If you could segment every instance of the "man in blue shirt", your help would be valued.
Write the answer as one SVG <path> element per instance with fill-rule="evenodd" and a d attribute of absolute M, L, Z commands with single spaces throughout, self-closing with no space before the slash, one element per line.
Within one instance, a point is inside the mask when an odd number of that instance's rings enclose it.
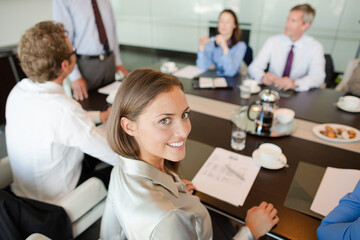
<path fill-rule="evenodd" d="M 353 192 L 346 195 L 341 199 L 338 206 L 336 207 L 323 219 L 321 224 L 317 230 L 318 239 L 324 239 L 328 240 L 335 239 L 360 239 L 360 180 L 359 180 Z"/>

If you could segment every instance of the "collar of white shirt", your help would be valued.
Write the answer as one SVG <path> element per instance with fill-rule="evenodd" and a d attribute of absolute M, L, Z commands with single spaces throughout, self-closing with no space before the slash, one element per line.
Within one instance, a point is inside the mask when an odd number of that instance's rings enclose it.
<path fill-rule="evenodd" d="M 284 38 L 284 44 L 290 51 L 291 46 L 294 45 L 294 51 L 298 49 L 301 49 L 304 45 L 306 42 L 308 38 L 309 37 L 305 34 L 303 34 L 302 37 L 295 42 L 292 42 L 288 36 L 284 35 L 283 34 Z"/>
<path fill-rule="evenodd" d="M 52 81 L 47 81 L 43 83 L 35 82 L 28 78 L 26 78 L 21 81 L 21 85 L 28 91 L 31 91 L 41 93 L 57 93 L 64 94 L 64 91 L 62 87 L 58 84 Z"/>
<path fill-rule="evenodd" d="M 140 160 L 131 159 L 122 157 L 120 157 L 120 161 L 121 167 L 123 171 L 130 175 L 136 175 L 153 181 L 155 185 L 160 185 L 165 188 L 178 198 L 179 196 L 179 191 L 185 191 L 184 185 L 183 183 L 177 184 L 180 182 L 175 182 L 171 176 L 160 171 L 160 170 L 149 164 Z M 177 181 L 179 180 L 178 176 L 174 173 L 173 173 Z"/>

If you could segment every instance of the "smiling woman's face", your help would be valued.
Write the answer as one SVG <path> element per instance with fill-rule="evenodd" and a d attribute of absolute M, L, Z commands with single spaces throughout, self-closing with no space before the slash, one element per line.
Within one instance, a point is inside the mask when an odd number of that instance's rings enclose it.
<path fill-rule="evenodd" d="M 189 108 L 183 91 L 178 87 L 174 87 L 169 91 L 160 93 L 146 108 L 145 110 L 132 125 L 133 134 L 140 149 L 140 159 L 150 163 L 155 166 L 165 159 L 176 162 L 182 160 L 185 156 L 185 142 L 191 129 L 191 124 L 189 118 Z"/>

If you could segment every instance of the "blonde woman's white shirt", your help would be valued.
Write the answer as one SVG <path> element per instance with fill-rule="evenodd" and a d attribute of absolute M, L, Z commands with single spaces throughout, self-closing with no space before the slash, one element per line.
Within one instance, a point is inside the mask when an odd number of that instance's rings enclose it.
<path fill-rule="evenodd" d="M 7 150 L 13 174 L 14 181 L 11 187 L 13 192 L 17 195 L 51 203 L 55 203 L 76 187 L 81 173 L 84 152 L 112 165 L 117 163 L 118 155 L 112 151 L 107 142 L 104 133 L 97 128 L 92 119 L 99 119 L 99 112 L 87 113 L 78 102 L 66 96 L 61 86 L 53 82 L 35 83 L 29 79 L 22 79 L 12 90 L 8 97 L 6 108 L 6 140 Z"/>
<path fill-rule="evenodd" d="M 153 239 L 158 239 L 187 240 L 192 239 L 211 240 L 213 237 L 211 219 L 209 213 L 201 203 L 198 197 L 192 195 L 186 191 L 185 185 L 176 174 L 172 173 L 173 176 L 166 174 L 149 164 L 142 161 L 132 159 L 122 158 L 112 171 L 105 210 L 102 218 L 101 231 L 101 240 L 118 239 L 140 240 Z M 243 228 L 243 230 L 236 235 L 233 239 L 254 239 L 248 228 Z"/>

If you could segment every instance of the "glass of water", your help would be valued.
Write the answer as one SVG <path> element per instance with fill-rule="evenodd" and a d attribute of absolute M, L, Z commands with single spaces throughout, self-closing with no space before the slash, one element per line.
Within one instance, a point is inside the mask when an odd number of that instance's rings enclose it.
<path fill-rule="evenodd" d="M 233 110 L 232 115 L 232 122 L 231 143 L 231 147 L 235 150 L 239 151 L 244 149 L 245 147 L 246 139 L 247 119 L 247 107 L 241 107 L 241 108 Z"/>
<path fill-rule="evenodd" d="M 245 148 L 246 138 L 246 130 L 238 126 L 234 123 L 233 124 L 231 136 L 231 147 L 235 150 L 239 151 L 244 149 Z"/>

